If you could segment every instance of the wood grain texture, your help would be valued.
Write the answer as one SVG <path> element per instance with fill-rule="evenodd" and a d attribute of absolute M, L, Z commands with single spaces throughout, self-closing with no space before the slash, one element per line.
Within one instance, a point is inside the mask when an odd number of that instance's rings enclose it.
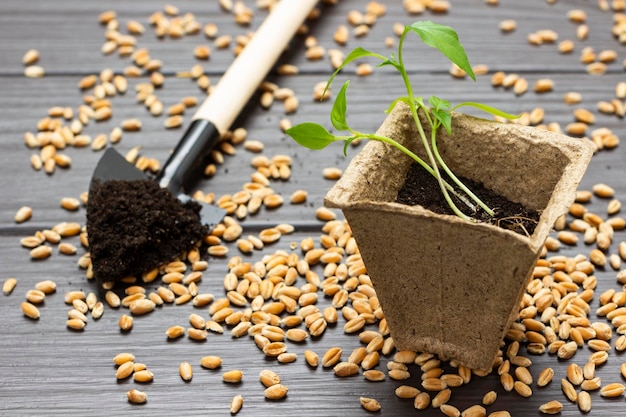
<path fill-rule="evenodd" d="M 84 331 L 72 332 L 64 326 L 69 308 L 62 300 L 68 290 L 98 291 L 76 264 L 78 257 L 55 254 L 45 261 L 31 261 L 19 238 L 68 220 L 84 224 L 84 207 L 72 214 L 59 207 L 61 197 L 77 197 L 88 188 L 91 173 L 101 154 L 88 148 L 65 150 L 72 158 L 72 166 L 49 175 L 32 170 L 28 160 L 33 151 L 24 146 L 22 137 L 25 131 L 36 131 L 36 124 L 53 105 L 79 107 L 83 95 L 76 86 L 80 77 L 109 68 L 119 72 L 130 63 L 128 59 L 100 54 L 105 29 L 96 21 L 101 11 L 115 9 L 122 23 L 134 18 L 147 25 L 147 17 L 164 5 L 150 0 L 17 1 L 5 0 L 0 6 L 0 176 L 3 191 L 0 200 L 0 281 L 16 276 L 19 284 L 10 296 L 0 295 L 0 415 L 13 416 L 205 415 L 227 415 L 231 398 L 239 393 L 245 398 L 241 416 L 309 415 L 314 416 L 367 415 L 359 404 L 359 396 L 376 397 L 382 404 L 381 416 L 441 416 L 440 410 L 415 411 L 411 400 L 398 400 L 393 391 L 402 382 L 370 383 L 361 376 L 339 379 L 329 369 L 310 369 L 302 359 L 305 348 L 322 355 L 330 346 L 342 346 L 345 358 L 360 344 L 356 335 L 343 334 L 343 318 L 320 338 L 289 346 L 289 351 L 299 354 L 296 363 L 282 365 L 266 360 L 250 338 L 232 339 L 229 334 L 211 336 L 202 344 L 185 338 L 168 343 L 164 329 L 175 324 L 187 326 L 190 312 L 207 313 L 189 306 L 163 306 L 147 316 L 136 317 L 133 331 L 121 335 L 116 322 L 126 310 L 106 308 L 101 320 L 90 320 Z M 445 59 L 416 42 L 408 47 L 407 58 L 417 91 L 424 96 L 435 94 L 453 101 L 479 100 L 515 113 L 543 106 L 547 122 L 571 123 L 573 106 L 564 105 L 562 97 L 566 91 L 580 91 L 584 97 L 580 106 L 595 111 L 596 101 L 613 99 L 616 82 L 624 81 L 624 49 L 611 35 L 612 13 L 599 11 L 594 1 L 526 2 L 502 2 L 500 7 L 489 7 L 481 0 L 458 0 L 447 15 L 406 16 L 400 0 L 387 1 L 387 12 L 364 38 L 350 40 L 344 51 L 359 45 L 384 51 L 384 38 L 392 35 L 392 23 L 427 18 L 456 27 L 473 64 L 487 64 L 491 69 L 522 74 L 532 83 L 541 77 L 555 80 L 554 92 L 539 95 L 531 91 L 518 98 L 509 90 L 491 87 L 489 74 L 475 82 L 451 79 Z M 242 221 L 245 235 L 282 222 L 295 224 L 297 232 L 245 259 L 251 262 L 309 236 L 319 238 L 322 223 L 314 216 L 332 182 L 322 178 L 322 169 L 331 166 L 345 167 L 348 161 L 336 146 L 316 153 L 299 148 L 278 129 L 279 120 L 328 122 L 329 103 L 314 103 L 311 97 L 314 84 L 326 79 L 332 70 L 327 59 L 311 62 L 304 57 L 303 39 L 299 38 L 281 60 L 300 66 L 299 76 L 270 75 L 269 80 L 295 91 L 301 102 L 297 113 L 286 116 L 279 102 L 264 111 L 254 98 L 234 125 L 247 128 L 250 138 L 265 143 L 264 155 L 288 154 L 294 159 L 292 179 L 271 184 L 285 198 L 300 187 L 310 192 L 307 204 L 263 211 Z M 547 354 L 533 357 L 532 376 L 549 366 L 555 369 L 555 381 L 544 389 L 533 386 L 534 394 L 529 400 L 503 391 L 496 375 L 473 379 L 471 383 L 453 391 L 451 402 L 461 410 L 480 401 L 484 393 L 495 389 L 500 399 L 487 410 L 508 409 L 513 416 L 539 415 L 538 405 L 557 398 L 565 405 L 562 416 L 580 416 L 577 406 L 565 400 L 559 385 L 568 365 Z M 128 93 L 112 98 L 114 115 L 110 121 L 88 124 L 86 134 L 106 133 L 130 116 L 142 119 L 142 131 L 125 133 L 117 148 L 123 152 L 140 145 L 144 155 L 164 161 L 183 131 L 164 129 L 162 117 L 152 117 L 135 99 L 134 86 L 148 78 L 131 79 Z M 347 78 L 353 79 L 348 96 L 351 125 L 365 132 L 381 124 L 388 101 L 403 92 L 399 77 L 384 68 L 363 79 L 353 76 L 354 65 L 338 76 L 334 90 Z M 165 85 L 156 92 L 166 107 L 191 94 L 202 100 L 203 94 L 191 80 L 173 76 L 197 63 L 191 52 L 196 44 L 210 44 L 202 34 L 176 40 L 158 40 L 149 27 L 138 43 L 164 62 Z M 236 155 L 228 157 L 213 179 L 199 179 L 197 188 L 220 196 L 238 191 L 254 171 L 249 163 L 254 155 L 238 146 Z M 570 56 L 559 55 L 555 45 L 529 46 L 525 35 L 540 29 L 554 28 L 562 39 L 575 39 L 575 25 L 567 20 L 566 12 L 574 7 L 586 10 L 591 34 Z M 603 182 L 614 187 L 620 199 L 626 198 L 625 159 L 623 147 L 596 154 L 580 188 Z M 237 26 L 215 1 L 180 0 L 174 3 L 183 13 L 192 12 L 201 23 L 216 22 L 222 34 L 241 35 L 259 25 L 265 12 L 258 12 L 249 28 Z M 310 23 L 311 32 L 325 48 L 336 48 L 331 35 L 350 9 L 364 10 L 365 1 L 343 0 L 337 6 L 323 6 L 322 18 Z M 142 385 L 129 381 L 116 382 L 112 357 L 125 351 L 133 353 L 155 373 L 154 383 Z M 43 279 L 54 279 L 59 287 L 40 307 L 41 319 L 35 322 L 24 317 L 19 307 L 27 290 Z M 578 58 L 583 46 L 591 46 L 597 51 L 615 48 L 619 57 L 604 76 L 588 76 Z M 263 368 L 275 370 L 290 389 L 286 399 L 278 402 L 265 400 L 258 375 Z M 226 259 L 210 258 L 200 289 L 224 297 L 223 278 L 227 270 Z M 47 75 L 41 79 L 23 78 L 22 55 L 30 48 L 38 49 Z M 232 51 L 213 48 L 212 57 L 202 64 L 214 83 L 232 60 Z M 618 416 L 624 411 L 624 399 L 610 401 L 592 392 L 592 415 Z M 609 362 L 597 370 L 604 383 L 625 382 L 618 372 L 624 356 L 611 351 Z M 626 134 L 622 118 L 598 114 L 595 127 L 607 127 L 623 138 Z M 598 294 L 609 288 L 620 289 L 613 270 L 597 270 Z M 149 399 L 143 407 L 128 404 L 125 392 L 133 387 L 147 392 Z M 199 368 L 200 357 L 219 354 L 225 362 L 215 372 Z M 240 368 L 244 373 L 243 383 L 234 386 L 221 381 L 222 372 Z M 33 219 L 23 224 L 14 224 L 13 215 L 23 204 L 33 207 Z M 185 384 L 177 373 L 181 361 L 189 361 L 194 367 L 194 380 Z M 497 22 L 512 18 L 519 23 L 513 34 L 501 35 Z M 596 198 L 589 208 L 604 215 L 607 202 Z M 582 347 L 573 359 L 582 366 L 591 351 Z M 589 247 L 562 248 L 561 254 L 588 253 Z M 420 373 L 414 368 L 411 378 L 404 383 L 420 387 Z M 328 306 L 331 300 L 320 296 L 319 307 Z M 624 232 L 617 232 L 615 242 L 624 241 Z M 383 358 L 379 368 L 385 370 L 388 358 Z M 67 240 L 79 246 L 77 237 Z M 244 1 L 255 10 L 254 1 Z M 591 309 L 598 306 L 597 294 Z M 230 254 L 238 253 L 233 244 Z"/>

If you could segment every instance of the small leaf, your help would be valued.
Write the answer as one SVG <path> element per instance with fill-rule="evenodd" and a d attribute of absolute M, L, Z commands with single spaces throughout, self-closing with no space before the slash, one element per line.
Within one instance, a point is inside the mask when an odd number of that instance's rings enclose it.
<path fill-rule="evenodd" d="M 437 110 L 448 110 L 450 107 L 450 102 L 446 100 L 441 99 L 435 96 L 432 96 L 428 99 L 431 106 L 432 107 Z"/>
<path fill-rule="evenodd" d="M 469 75 L 473 80 L 477 80 L 472 69 L 465 51 L 458 38 L 458 35 L 453 28 L 435 23 L 431 21 L 420 21 L 412 24 L 408 28 L 419 35 L 423 42 L 427 45 L 437 49 L 448 58 L 451 62 L 455 64 Z"/>
<path fill-rule="evenodd" d="M 338 93 L 333 105 L 330 116 L 332 124 L 336 129 L 341 130 L 350 130 L 346 120 L 346 112 L 347 108 L 346 95 L 346 91 L 349 85 L 350 81 L 346 81 Z"/>
<path fill-rule="evenodd" d="M 324 94 L 329 87 L 336 76 L 346 65 L 355 60 L 364 57 L 375 57 L 383 61 L 387 61 L 387 58 L 381 55 L 367 50 L 361 47 L 357 47 L 348 54 L 342 63 L 333 73 L 329 79 L 324 90 Z"/>
<path fill-rule="evenodd" d="M 399 69 L 399 65 L 396 58 L 395 53 L 394 51 L 389 58 L 385 58 L 381 63 L 376 66 L 381 67 L 389 65 L 393 66 L 398 69 Z"/>
<path fill-rule="evenodd" d="M 504 112 L 494 107 L 480 103 L 474 102 L 464 102 L 454 106 L 453 111 L 461 107 L 473 107 L 481 110 L 489 114 L 490 114 L 508 119 L 515 119 L 520 117 L 520 114 L 516 115 Z"/>
<path fill-rule="evenodd" d="M 360 58 L 365 57 L 375 57 L 383 61 L 388 61 L 387 58 L 377 53 L 372 52 L 361 47 L 357 47 L 348 54 L 341 65 L 337 69 L 335 72 L 339 71 L 348 64 L 353 61 Z"/>
<path fill-rule="evenodd" d="M 285 132 L 299 144 L 313 150 L 319 150 L 324 148 L 333 142 L 342 139 L 330 133 L 322 126 L 316 123 L 306 122 L 292 127 Z"/>
<path fill-rule="evenodd" d="M 437 120 L 443 125 L 445 129 L 449 136 L 451 133 L 451 115 L 448 109 L 433 109 L 432 108 L 431 113 L 435 118 Z"/>

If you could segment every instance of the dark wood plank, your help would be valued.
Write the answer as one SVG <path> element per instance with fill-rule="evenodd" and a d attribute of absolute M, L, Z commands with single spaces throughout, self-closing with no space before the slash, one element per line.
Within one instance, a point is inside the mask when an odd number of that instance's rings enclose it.
<path fill-rule="evenodd" d="M 0 163 L 3 197 L 0 201 L 0 281 L 17 276 L 19 284 L 11 296 L 0 296 L 0 415 L 109 415 L 129 412 L 158 415 L 227 415 L 232 395 L 244 395 L 243 416 L 304 415 L 326 416 L 367 414 L 358 405 L 359 396 L 376 397 L 383 405 L 382 415 L 396 416 L 416 413 L 411 401 L 397 399 L 393 391 L 401 382 L 368 383 L 360 376 L 339 380 L 328 369 L 310 369 L 303 361 L 303 350 L 312 349 L 320 355 L 331 346 L 341 346 L 345 357 L 360 344 L 356 336 L 343 334 L 343 319 L 318 339 L 288 346 L 299 355 L 296 362 L 285 366 L 266 360 L 250 338 L 233 340 L 229 335 L 211 335 L 205 344 L 184 339 L 168 343 L 163 332 L 170 324 L 186 325 L 190 312 L 206 313 L 190 306 L 164 306 L 148 316 L 135 318 L 135 327 L 129 334 L 120 334 L 116 321 L 125 310 L 107 309 L 99 321 L 91 320 L 83 332 L 71 332 L 64 327 L 68 308 L 62 297 L 69 290 L 97 291 L 76 266 L 77 256 L 54 255 L 45 261 L 31 261 L 18 239 L 62 221 L 84 222 L 84 208 L 73 214 L 59 209 L 59 200 L 66 196 L 78 197 L 88 187 L 90 176 L 100 154 L 89 149 L 67 149 L 73 160 L 72 168 L 49 175 L 33 171 L 28 162 L 32 152 L 23 145 L 22 134 L 33 130 L 52 105 L 78 107 L 83 97 L 76 85 L 81 76 L 109 67 L 121 72 L 129 60 L 100 54 L 104 29 L 96 23 L 99 12 L 115 8 L 123 22 L 134 18 L 143 22 L 160 6 L 145 0 L 130 2 L 101 1 L 23 2 L 9 0 L 0 5 L 0 89 L 2 96 L 0 103 Z M 522 73 L 530 82 L 547 76 L 555 80 L 555 91 L 544 96 L 529 92 L 518 98 L 511 91 L 492 88 L 488 75 L 475 82 L 450 79 L 447 64 L 431 49 L 411 44 L 407 55 L 416 88 L 424 96 L 436 94 L 455 102 L 478 99 L 513 112 L 528 111 L 541 105 L 546 111 L 546 122 L 557 122 L 564 126 L 573 120 L 572 108 L 562 103 L 562 94 L 574 90 L 584 94 L 581 105 L 594 111 L 596 101 L 613 99 L 615 85 L 624 79 L 621 63 L 623 48 L 611 36 L 612 13 L 598 11 L 595 2 L 582 1 L 528 4 L 522 1 L 491 8 L 478 0 L 457 1 L 448 15 L 407 17 L 399 0 L 389 1 L 388 12 L 364 39 L 351 39 L 345 51 L 358 45 L 379 50 L 393 23 L 432 18 L 457 28 L 474 64 L 484 63 L 494 70 Z M 314 214 L 331 182 L 321 178 L 324 166 L 345 167 L 349 159 L 343 157 L 338 146 L 319 152 L 304 151 L 279 131 L 278 121 L 288 116 L 294 123 L 310 120 L 328 124 L 329 103 L 314 103 L 310 97 L 314 84 L 327 78 L 331 70 L 327 60 L 307 62 L 299 39 L 282 60 L 299 65 L 302 74 L 291 77 L 270 76 L 270 80 L 294 90 L 302 102 L 296 115 L 285 116 L 279 102 L 266 111 L 253 102 L 235 124 L 247 128 L 251 139 L 264 141 L 265 155 L 288 154 L 294 159 L 292 179 L 271 185 L 286 198 L 299 187 L 310 191 L 308 204 L 261 212 L 242 221 L 246 235 L 283 221 L 297 226 L 297 232 L 245 259 L 251 262 L 309 236 L 319 238 L 321 225 Z M 526 399 L 503 391 L 496 375 L 476 379 L 453 393 L 451 403 L 462 409 L 480 401 L 484 393 L 496 389 L 500 399 L 488 410 L 507 409 L 515 416 L 538 415 L 537 405 L 557 398 L 566 405 L 561 415 L 574 417 L 582 413 L 562 396 L 559 384 L 568 364 L 547 355 L 531 356 L 533 377 L 548 365 L 556 370 L 555 382 Z M 90 124 L 85 131 L 91 135 L 107 132 L 126 118 L 139 117 L 143 123 L 142 132 L 126 133 L 118 147 L 123 152 L 141 144 L 144 154 L 163 161 L 183 131 L 162 129 L 163 117 L 152 118 L 144 107 L 136 104 L 132 88 L 146 77 L 131 80 L 128 94 L 112 98 L 114 115 L 110 121 Z M 334 90 L 347 78 L 354 78 L 348 95 L 352 124 L 362 130 L 373 130 L 383 120 L 388 101 L 403 93 L 399 78 L 384 68 L 365 78 L 352 77 L 353 65 L 338 77 Z M 187 95 L 204 96 L 190 80 L 172 76 L 196 63 L 190 52 L 196 44 L 207 42 L 202 34 L 179 40 L 157 40 L 149 29 L 139 42 L 164 62 L 165 84 L 157 93 L 166 106 Z M 555 45 L 529 46 L 525 38 L 530 31 L 554 27 L 562 39 L 573 38 L 575 26 L 565 17 L 571 7 L 587 10 L 592 35 L 571 56 L 558 55 Z M 236 192 L 250 179 L 252 154 L 239 146 L 236 156 L 228 157 L 213 179 L 200 179 L 197 188 L 220 195 Z M 622 200 L 626 194 L 624 151 L 619 149 L 597 153 L 580 187 L 587 189 L 599 181 L 613 186 Z M 143 387 L 131 382 L 116 383 L 113 355 L 130 350 L 155 373 L 155 382 Z M 310 25 L 312 32 L 326 48 L 336 47 L 331 35 L 350 9 L 363 9 L 365 2 L 345 1 L 334 7 L 325 6 L 323 17 Z M 235 25 L 231 17 L 220 10 L 216 2 L 202 3 L 188 0 L 174 3 L 184 12 L 191 12 L 202 22 L 216 21 L 222 32 L 237 35 L 250 30 Z M 59 289 L 41 306 L 42 318 L 36 323 L 24 317 L 19 309 L 25 292 L 41 279 L 55 279 Z M 621 59 L 609 66 L 609 74 L 597 78 L 586 74 L 577 57 L 582 46 L 618 50 Z M 290 388 L 287 400 L 276 403 L 264 400 L 257 374 L 266 367 L 277 371 Z M 227 259 L 210 258 L 210 267 L 200 284 L 201 290 L 223 297 L 222 281 L 227 270 Z M 48 76 L 35 80 L 22 78 L 21 55 L 32 46 L 40 50 Z M 203 64 L 215 83 L 231 61 L 232 51 L 214 51 L 210 61 Z M 625 382 L 618 372 L 624 356 L 611 351 L 609 362 L 597 371 L 603 382 Z M 624 402 L 607 400 L 592 392 L 593 415 L 619 415 Z M 608 127 L 621 137 L 626 132 L 621 118 L 597 114 L 596 127 Z M 609 288 L 620 289 L 612 270 L 598 270 L 596 295 Z M 129 405 L 124 395 L 129 388 L 139 388 L 149 393 L 149 403 L 141 407 Z M 198 359 L 207 354 L 221 355 L 225 363 L 219 371 L 201 370 Z M 221 381 L 221 372 L 231 369 L 244 370 L 244 382 L 234 387 Z M 24 204 L 34 207 L 33 220 L 17 226 L 12 220 L 16 210 Z M 193 364 L 195 372 L 192 383 L 181 382 L 177 367 L 182 360 Z M 519 30 L 507 36 L 501 35 L 496 24 L 505 18 L 516 18 Z M 596 199 L 589 208 L 603 214 L 607 202 Z M 583 365 L 590 352 L 583 347 L 573 360 Z M 568 255 L 589 251 L 582 245 L 560 251 Z M 404 383 L 420 386 L 419 371 L 413 368 L 412 378 Z M 425 416 L 442 415 L 438 410 L 430 409 L 419 413 Z M 320 295 L 319 308 L 328 306 L 331 300 Z M 264 14 L 259 12 L 250 29 L 256 28 Z M 617 232 L 615 242 L 624 240 L 623 232 Z M 391 358 L 382 358 L 380 370 Z"/>

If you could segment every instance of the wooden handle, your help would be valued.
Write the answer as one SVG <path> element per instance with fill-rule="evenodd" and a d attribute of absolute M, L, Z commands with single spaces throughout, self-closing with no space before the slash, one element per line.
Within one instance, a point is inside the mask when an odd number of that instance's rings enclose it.
<path fill-rule="evenodd" d="M 314 6 L 318 0 L 281 0 L 273 9 L 249 42 L 219 81 L 216 87 L 202 104 L 192 119 L 204 119 L 213 123 L 222 134 L 228 130 L 233 122 L 265 77 Z"/>

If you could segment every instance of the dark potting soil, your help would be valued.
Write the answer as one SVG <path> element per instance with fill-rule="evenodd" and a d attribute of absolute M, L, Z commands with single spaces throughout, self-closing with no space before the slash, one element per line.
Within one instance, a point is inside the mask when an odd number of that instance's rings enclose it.
<path fill-rule="evenodd" d="M 462 182 L 488 206 L 494 210 L 495 216 L 491 217 L 481 209 L 474 211 L 464 203 L 453 197 L 458 208 L 464 213 L 480 221 L 492 224 L 502 228 L 511 230 L 526 236 L 532 235 L 539 220 L 540 213 L 535 210 L 529 210 L 520 204 L 511 201 L 491 190 L 486 188 L 480 183 L 467 178 L 459 177 Z M 397 202 L 408 205 L 420 205 L 427 209 L 436 213 L 455 215 L 444 198 L 438 183 L 434 177 L 415 162 L 409 169 L 403 187 L 398 191 Z"/>
<path fill-rule="evenodd" d="M 88 198 L 87 211 L 87 228 L 90 254 L 95 278 L 102 282 L 116 281 L 127 276 L 137 276 L 174 259 L 190 249 L 208 233 L 207 227 L 202 224 L 200 218 L 201 205 L 192 201 L 183 204 L 166 189 L 160 187 L 156 181 L 148 180 L 112 180 L 92 184 Z"/>

